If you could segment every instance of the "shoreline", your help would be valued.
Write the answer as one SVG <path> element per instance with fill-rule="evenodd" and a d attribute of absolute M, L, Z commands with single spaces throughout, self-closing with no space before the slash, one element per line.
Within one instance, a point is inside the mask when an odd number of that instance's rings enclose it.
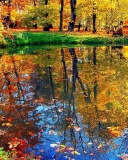
<path fill-rule="evenodd" d="M 112 35 L 102 35 L 94 34 L 87 34 L 75 32 L 36 32 L 30 32 L 24 31 L 26 32 L 4 32 L 2 33 L 4 38 L 4 40 L 0 42 L 0 48 L 4 48 L 14 46 L 14 47 L 19 46 L 26 45 L 47 44 L 51 45 L 56 44 L 75 44 L 92 45 L 110 45 L 108 44 L 115 45 L 127 45 L 128 43 L 128 37 L 124 36 L 112 37 Z"/>

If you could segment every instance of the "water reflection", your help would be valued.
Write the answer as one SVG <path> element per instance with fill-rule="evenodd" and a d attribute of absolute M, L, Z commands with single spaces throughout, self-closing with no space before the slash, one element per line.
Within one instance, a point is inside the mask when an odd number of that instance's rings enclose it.
<path fill-rule="evenodd" d="M 42 159 L 77 159 L 86 160 L 97 159 L 101 160 L 103 159 L 108 160 L 125 159 L 127 156 L 128 126 L 128 107 L 127 103 L 128 99 L 127 66 L 128 68 L 127 57 L 127 46 L 105 46 L 101 47 L 86 47 L 53 49 L 53 48 L 45 50 L 39 49 L 35 50 L 32 55 L 16 55 L 14 54 L 10 56 L 6 54 L 1 57 L 0 71 L 1 75 L 0 116 L 0 146 L 3 146 L 7 150 L 9 149 L 10 145 L 15 138 L 26 141 L 25 145 L 23 148 L 22 152 L 27 149 L 35 154 L 42 156 Z"/>

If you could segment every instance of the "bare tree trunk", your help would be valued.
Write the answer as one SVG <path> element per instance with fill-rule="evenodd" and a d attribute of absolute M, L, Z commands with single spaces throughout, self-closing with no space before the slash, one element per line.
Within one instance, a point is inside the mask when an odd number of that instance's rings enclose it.
<path fill-rule="evenodd" d="M 64 4 L 64 0 L 61 0 L 61 4 L 60 13 L 60 25 L 59 30 L 62 31 L 63 29 L 63 12 Z"/>
<path fill-rule="evenodd" d="M 49 31 L 50 27 L 51 24 L 47 22 L 46 23 L 44 27 L 43 26 L 44 31 Z M 44 0 L 44 4 L 47 5 L 48 5 L 48 0 Z M 48 17 L 48 13 L 45 13 L 45 17 L 47 18 Z"/>
<path fill-rule="evenodd" d="M 93 31 L 91 32 L 96 33 L 96 14 L 93 14 Z"/>
<path fill-rule="evenodd" d="M 93 18 L 92 16 L 93 22 L 93 28 L 92 32 L 95 33 L 96 33 L 96 9 L 95 2 L 93 2 Z"/>
<path fill-rule="evenodd" d="M 71 14 L 71 22 L 72 20 L 75 24 L 76 16 L 76 0 L 70 0 Z"/>
<path fill-rule="evenodd" d="M 45 0 L 45 5 L 49 4 L 48 3 L 48 0 Z"/>
<path fill-rule="evenodd" d="M 70 0 L 71 14 L 71 22 L 69 22 L 68 31 L 74 31 L 74 26 L 76 18 L 76 0 Z"/>
<path fill-rule="evenodd" d="M 36 6 L 36 0 L 33 1 L 34 6 Z"/>

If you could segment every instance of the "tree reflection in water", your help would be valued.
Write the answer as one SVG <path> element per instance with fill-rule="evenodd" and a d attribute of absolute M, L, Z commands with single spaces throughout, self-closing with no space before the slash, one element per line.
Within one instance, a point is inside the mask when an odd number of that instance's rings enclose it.
<path fill-rule="evenodd" d="M 124 47 L 115 47 L 107 46 L 105 47 L 93 47 L 54 49 L 36 51 L 36 56 L 33 55 L 16 63 L 15 56 L 9 57 L 12 63 L 10 72 L 5 71 L 6 67 L 1 66 L 1 73 L 4 77 L 1 82 L 2 89 L 1 90 L 1 131 L 4 131 L 1 135 L 1 143 L 7 150 L 9 146 L 8 143 L 11 139 L 16 137 L 27 141 L 29 151 L 38 155 L 42 155 L 42 159 L 81 159 L 88 160 L 93 159 L 100 160 L 104 159 L 107 160 L 122 159 L 127 156 L 127 141 L 128 137 L 127 124 L 127 114 L 128 110 L 127 105 L 127 96 L 128 90 L 127 79 L 127 59 L 123 56 L 124 52 Z M 22 70 L 19 71 L 18 66 L 20 66 L 22 62 Z"/>

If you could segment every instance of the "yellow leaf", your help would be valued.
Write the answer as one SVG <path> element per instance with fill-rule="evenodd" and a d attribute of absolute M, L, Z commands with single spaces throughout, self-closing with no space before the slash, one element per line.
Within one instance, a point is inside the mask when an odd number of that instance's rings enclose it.
<path fill-rule="evenodd" d="M 64 145 L 60 145 L 60 147 L 65 148 L 67 147 Z"/>
<path fill-rule="evenodd" d="M 96 148 L 100 148 L 104 146 L 100 143 L 98 147 Z"/>
<path fill-rule="evenodd" d="M 13 125 L 10 123 L 3 123 L 2 126 L 6 126 L 11 127 Z"/>
<path fill-rule="evenodd" d="M 74 151 L 70 153 L 74 155 L 75 154 L 80 155 L 80 153 L 76 151 Z"/>

